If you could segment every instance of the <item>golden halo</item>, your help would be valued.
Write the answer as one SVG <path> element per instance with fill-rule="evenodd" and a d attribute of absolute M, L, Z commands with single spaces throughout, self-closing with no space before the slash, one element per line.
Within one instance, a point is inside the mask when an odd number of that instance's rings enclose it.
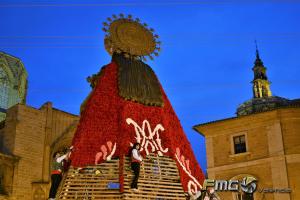
<path fill-rule="evenodd" d="M 102 29 L 109 34 L 105 36 L 104 44 L 106 49 L 111 55 L 114 51 L 118 53 L 122 52 L 130 56 L 137 58 L 143 58 L 145 61 L 145 56 L 147 56 L 151 59 L 153 59 L 153 55 L 158 56 L 158 51 L 160 51 L 160 46 L 161 42 L 156 40 L 158 37 L 158 35 L 154 34 L 154 30 L 152 28 L 148 29 L 146 24 L 141 24 L 138 19 L 133 20 L 131 14 L 126 18 L 121 13 L 119 17 L 113 14 L 113 20 L 109 17 L 107 22 L 102 23 L 105 27 Z"/>

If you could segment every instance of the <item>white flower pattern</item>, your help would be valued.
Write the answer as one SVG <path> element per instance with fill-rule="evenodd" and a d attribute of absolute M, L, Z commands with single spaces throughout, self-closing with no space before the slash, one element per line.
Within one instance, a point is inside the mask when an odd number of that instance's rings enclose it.
<path fill-rule="evenodd" d="M 168 148 L 163 149 L 159 133 L 159 131 L 163 131 L 165 130 L 163 126 L 161 124 L 157 124 L 153 131 L 151 128 L 149 121 L 145 119 L 142 124 L 142 128 L 132 119 L 127 117 L 126 121 L 128 125 L 132 124 L 134 126 L 136 135 L 136 142 L 140 143 L 141 147 L 140 151 L 146 150 L 145 151 L 147 156 L 149 153 L 156 152 L 160 156 L 164 155 L 162 154 L 168 152 Z M 146 130 L 148 130 L 148 135 L 146 134 Z M 130 143 L 131 147 L 132 146 L 134 144 Z"/>
<path fill-rule="evenodd" d="M 180 165 L 184 171 L 190 178 L 190 179 L 187 186 L 188 186 L 188 191 L 189 195 L 195 195 L 202 187 L 201 185 L 192 174 L 190 168 L 189 164 L 189 160 L 184 157 L 186 156 L 181 155 L 180 149 L 178 148 L 176 148 L 175 159 L 176 157 L 177 161 Z"/>

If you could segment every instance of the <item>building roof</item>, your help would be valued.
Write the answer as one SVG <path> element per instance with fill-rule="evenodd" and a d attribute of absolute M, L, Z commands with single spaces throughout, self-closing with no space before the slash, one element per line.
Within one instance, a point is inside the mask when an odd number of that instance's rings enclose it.
<path fill-rule="evenodd" d="M 257 98 L 253 98 L 245 102 L 238 107 L 236 112 L 237 116 L 247 115 L 255 113 L 273 110 L 277 108 L 286 107 L 300 107 L 300 99 L 290 100 L 282 97 L 276 96 L 270 96 L 272 97 Z"/>
<path fill-rule="evenodd" d="M 295 99 L 293 100 L 289 100 L 290 102 L 286 105 L 278 106 L 271 108 L 270 108 L 266 110 L 260 109 L 262 110 L 256 110 L 256 112 L 251 113 L 247 115 L 242 115 L 234 117 L 227 118 L 218 120 L 211 121 L 195 125 L 192 127 L 195 131 L 199 133 L 203 136 L 204 136 L 204 134 L 200 132 L 198 132 L 200 131 L 196 128 L 208 125 L 214 124 L 231 120 L 240 119 L 244 117 L 251 116 L 255 115 L 256 114 L 268 112 L 280 109 L 293 108 L 300 108 L 300 99 Z"/>
<path fill-rule="evenodd" d="M 1 51 L 0 52 L 0 59 L 5 59 L 15 78 L 19 78 L 22 73 L 25 73 L 27 76 L 27 72 L 22 62 L 19 58 L 16 57 Z"/>

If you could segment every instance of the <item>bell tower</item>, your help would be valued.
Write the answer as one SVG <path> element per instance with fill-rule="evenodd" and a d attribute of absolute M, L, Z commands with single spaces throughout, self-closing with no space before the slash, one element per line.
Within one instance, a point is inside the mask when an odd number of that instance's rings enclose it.
<path fill-rule="evenodd" d="M 256 46 L 256 59 L 254 63 L 254 67 L 252 69 L 254 73 L 254 78 L 252 82 L 253 86 L 253 97 L 256 98 L 260 98 L 271 97 L 272 95 L 270 88 L 270 83 L 268 80 L 266 72 L 266 68 L 263 63 L 261 59 L 260 60 L 259 52 L 258 50 L 256 41 L 255 40 Z"/>

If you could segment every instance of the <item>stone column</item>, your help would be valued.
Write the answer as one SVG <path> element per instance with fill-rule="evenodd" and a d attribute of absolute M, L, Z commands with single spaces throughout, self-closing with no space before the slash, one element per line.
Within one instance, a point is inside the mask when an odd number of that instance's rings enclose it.
<path fill-rule="evenodd" d="M 44 104 L 42 109 L 45 109 L 46 116 L 45 135 L 44 155 L 43 164 L 43 180 L 44 182 L 48 182 L 49 180 L 50 168 L 49 170 L 50 154 L 50 141 L 52 130 L 52 103 L 50 102 L 48 102 Z"/>
<path fill-rule="evenodd" d="M 270 158 L 274 158 L 271 161 L 271 168 L 273 188 L 278 189 L 289 188 L 287 171 L 287 167 L 285 157 L 283 141 L 280 121 L 276 121 L 273 125 L 269 126 L 267 131 L 268 135 L 268 144 L 269 154 Z M 284 199 L 286 200 L 290 200 L 290 194 L 288 193 L 274 193 L 274 200 L 280 200 Z"/>
<path fill-rule="evenodd" d="M 215 177 L 215 172 L 210 171 L 209 169 L 214 168 L 214 156 L 213 141 L 213 137 L 207 137 L 205 138 L 206 146 L 207 163 L 207 170 L 208 176 L 210 179 L 214 179 Z"/>

